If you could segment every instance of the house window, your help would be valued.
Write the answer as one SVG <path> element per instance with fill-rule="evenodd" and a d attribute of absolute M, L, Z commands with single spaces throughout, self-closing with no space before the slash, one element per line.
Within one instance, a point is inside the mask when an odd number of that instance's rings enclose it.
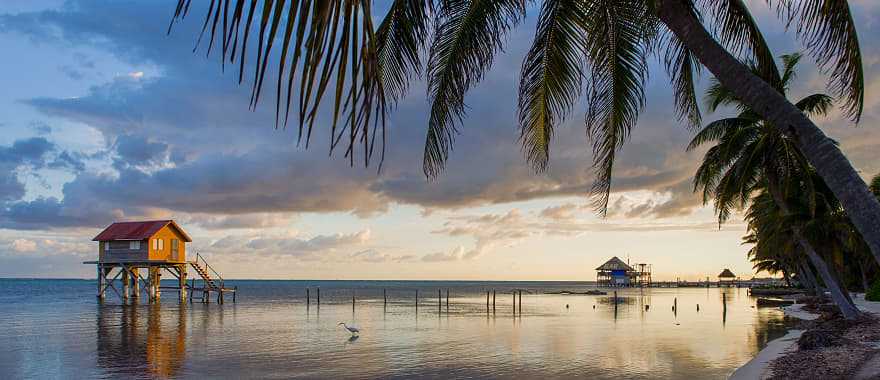
<path fill-rule="evenodd" d="M 153 239 L 152 242 L 153 248 L 152 246 L 153 250 L 159 250 L 159 239 Z"/>
<path fill-rule="evenodd" d="M 179 249 L 179 240 L 177 239 L 172 239 L 171 242 L 171 247 L 172 251 L 177 252 Z"/>
<path fill-rule="evenodd" d="M 130 249 L 130 242 L 128 241 L 110 241 L 109 244 L 109 249 L 112 250 L 125 250 Z"/>
<path fill-rule="evenodd" d="M 164 240 L 162 239 L 157 239 L 158 241 L 158 250 L 162 251 L 163 249 L 164 251 Z"/>
<path fill-rule="evenodd" d="M 105 242 L 104 243 L 104 249 L 106 250 L 110 250 L 110 243 L 111 242 L 107 241 Z"/>
<path fill-rule="evenodd" d="M 129 249 L 132 250 L 140 250 L 140 241 L 130 241 L 129 244 Z"/>

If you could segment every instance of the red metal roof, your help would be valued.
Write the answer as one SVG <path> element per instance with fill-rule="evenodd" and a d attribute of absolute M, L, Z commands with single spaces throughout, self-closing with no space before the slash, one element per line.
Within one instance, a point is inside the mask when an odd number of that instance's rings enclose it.
<path fill-rule="evenodd" d="M 117 222 L 110 225 L 92 240 L 97 241 L 124 240 L 141 240 L 148 239 L 165 226 L 170 224 L 182 234 L 185 241 L 190 242 L 191 238 L 172 220 L 160 220 L 156 221 L 122 222 Z"/>

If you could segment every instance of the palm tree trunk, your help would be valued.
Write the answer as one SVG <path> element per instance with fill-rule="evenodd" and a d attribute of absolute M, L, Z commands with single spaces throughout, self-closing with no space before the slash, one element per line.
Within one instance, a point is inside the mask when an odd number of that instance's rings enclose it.
<path fill-rule="evenodd" d="M 822 279 L 831 294 L 832 299 L 839 308 L 846 319 L 855 319 L 859 314 L 858 310 L 854 305 L 847 291 L 835 275 L 832 268 L 828 266 L 826 262 L 815 250 L 812 244 L 804 237 L 799 226 L 794 223 L 791 228 L 796 242 L 802 247 L 810 261 L 817 270 L 819 275 Z M 789 207 L 779 186 L 779 180 L 775 173 L 775 168 L 771 167 L 764 171 L 769 192 L 775 203 L 780 209 L 783 215 L 787 216 L 791 215 Z"/>
<path fill-rule="evenodd" d="M 697 58 L 723 85 L 731 90 L 742 102 L 795 140 L 801 150 L 839 200 L 853 223 L 868 245 L 876 261 L 880 264 L 880 204 L 847 159 L 833 142 L 812 122 L 780 93 L 753 73 L 718 43 L 708 32 L 684 0 L 658 0 L 657 12 L 660 19 L 687 47 Z"/>
<path fill-rule="evenodd" d="M 814 295 L 821 296 L 823 292 L 809 265 L 804 261 L 800 261 L 798 265 L 799 265 L 799 271 L 800 277 L 805 284 L 804 285 L 805 287 L 809 286 L 813 290 L 811 291 Z"/>
<path fill-rule="evenodd" d="M 870 282 L 868 281 L 867 270 L 867 266 L 864 262 L 863 260 L 858 260 L 859 264 L 859 269 L 864 292 L 867 293 L 869 288 L 870 288 Z"/>

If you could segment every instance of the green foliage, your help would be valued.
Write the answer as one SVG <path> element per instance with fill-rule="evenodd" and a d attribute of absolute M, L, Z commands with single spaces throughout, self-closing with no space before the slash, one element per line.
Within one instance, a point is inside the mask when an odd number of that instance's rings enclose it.
<path fill-rule="evenodd" d="M 423 170 L 431 180 L 442 172 L 464 118 L 466 93 L 482 79 L 503 47 L 508 34 L 524 17 L 528 8 L 526 0 L 397 0 L 380 2 L 368 0 L 215 0 L 208 2 L 178 1 L 169 29 L 192 11 L 205 14 L 196 48 L 206 44 L 208 54 L 216 48 L 222 63 L 237 64 L 239 83 L 245 79 L 245 67 L 254 62 L 251 108 L 257 107 L 268 68 L 277 69 L 275 89 L 276 128 L 287 126 L 291 108 L 298 123 L 298 137 L 308 145 L 324 97 L 332 97 L 332 122 L 325 123 L 330 130 L 330 153 L 341 142 L 346 142 L 345 155 L 354 164 L 355 149 L 361 147 L 365 166 L 378 146 L 384 158 L 387 114 L 405 96 L 412 79 L 425 75 L 431 109 L 427 122 Z M 592 189 L 599 212 L 606 211 L 615 157 L 635 126 L 644 104 L 649 55 L 660 55 L 673 84 L 674 102 L 679 119 L 693 127 L 701 125 L 694 85 L 701 66 L 694 53 L 700 47 L 686 46 L 657 18 L 654 0 L 543 0 L 534 41 L 523 63 L 518 98 L 520 137 L 527 160 L 538 173 L 547 169 L 553 132 L 585 91 L 588 96 L 585 124 L 594 152 L 593 167 L 597 173 Z M 858 39 L 847 0 L 801 1 L 779 0 L 770 2 L 781 18 L 790 24 L 819 65 L 829 76 L 830 87 L 851 119 L 858 121 L 863 105 L 864 83 Z M 745 62 L 755 62 L 755 72 L 776 88 L 788 78 L 780 73 L 745 0 L 686 0 L 692 11 L 728 50 Z M 797 106 L 813 114 L 827 112 L 831 99 L 815 98 Z"/>
<path fill-rule="evenodd" d="M 864 298 L 868 301 L 876 302 L 880 302 L 880 280 L 877 280 L 867 291 Z"/>

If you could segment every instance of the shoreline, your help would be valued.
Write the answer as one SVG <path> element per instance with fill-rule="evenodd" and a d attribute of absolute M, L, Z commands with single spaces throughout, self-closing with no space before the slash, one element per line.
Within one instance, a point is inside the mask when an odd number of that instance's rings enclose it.
<path fill-rule="evenodd" d="M 808 330 L 798 327 L 790 329 L 783 337 L 772 340 L 750 360 L 735 370 L 728 378 L 730 380 L 763 379 L 769 378 L 772 374 L 771 364 L 776 360 L 798 352 L 798 340 Z M 786 316 L 806 321 L 813 321 L 818 319 L 821 315 L 803 309 L 804 304 L 795 304 L 781 308 Z M 871 302 L 864 300 L 864 293 L 852 293 L 853 301 L 859 310 L 875 317 L 880 316 L 880 302 Z M 868 359 L 861 365 L 856 378 L 873 378 L 873 376 L 880 375 L 880 356 L 875 356 Z"/>

